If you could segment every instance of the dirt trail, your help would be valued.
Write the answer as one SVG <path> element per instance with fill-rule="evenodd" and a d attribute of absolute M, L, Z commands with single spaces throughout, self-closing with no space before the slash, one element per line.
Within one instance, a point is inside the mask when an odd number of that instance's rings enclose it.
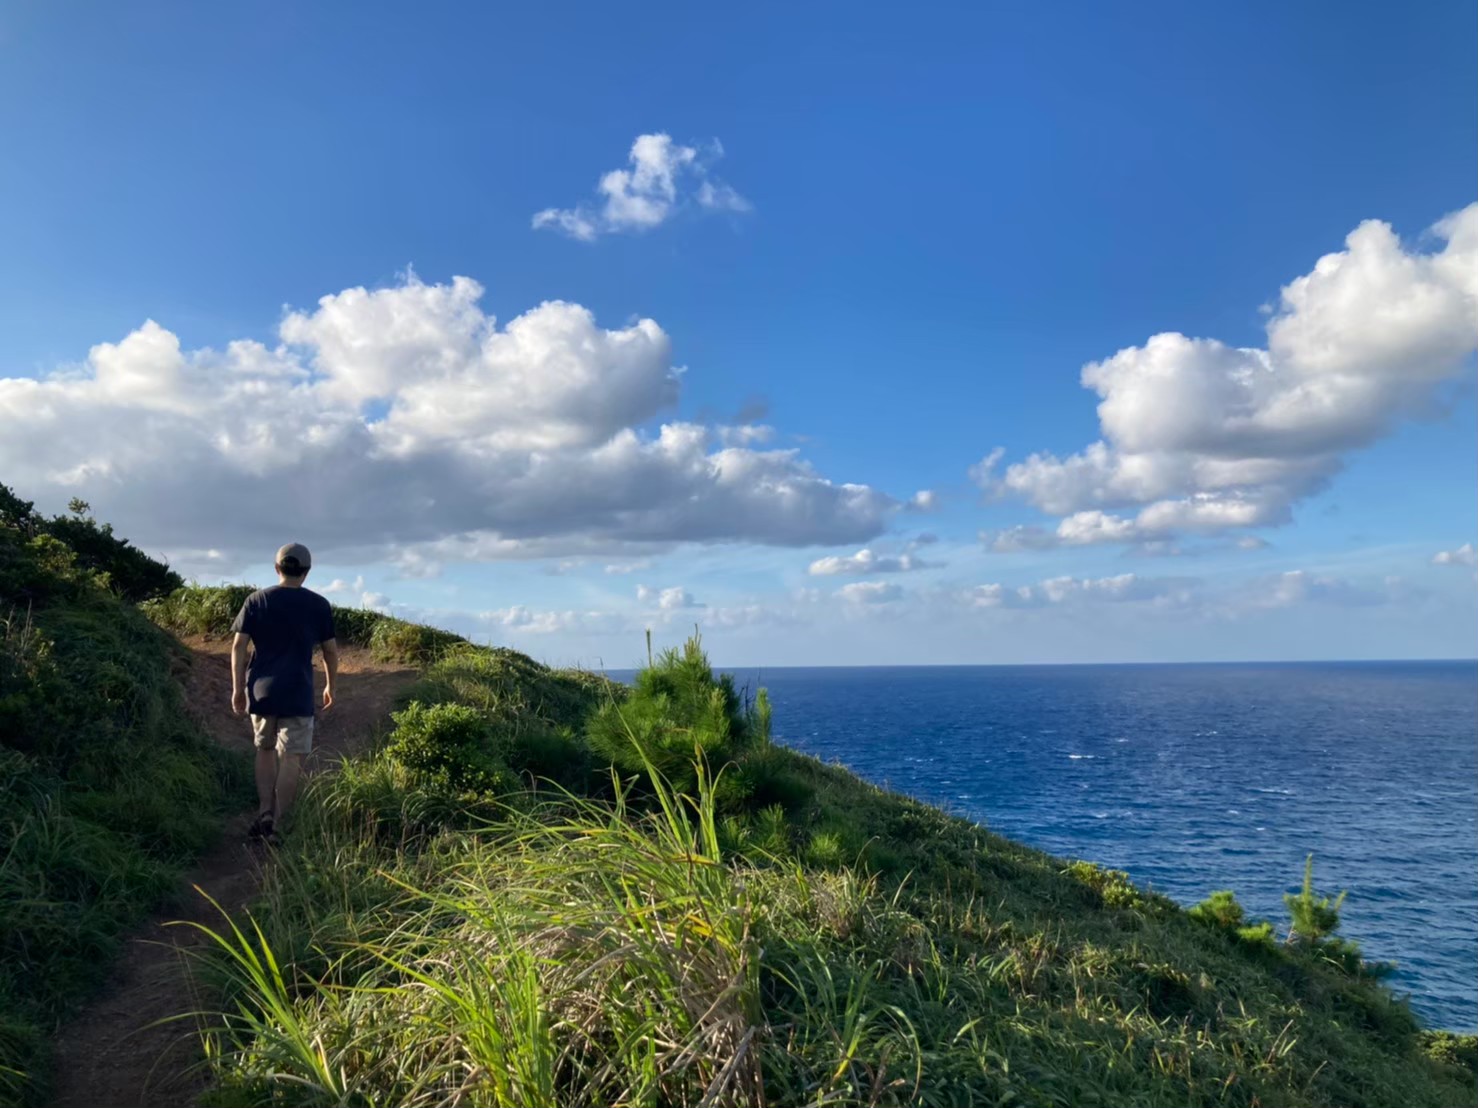
<path fill-rule="evenodd" d="M 168 1108 L 193 1104 L 203 1087 L 197 1036 L 190 1021 L 158 1022 L 194 1008 L 187 956 L 180 952 L 202 940 L 195 929 L 165 926 L 171 919 L 217 924 L 220 916 L 190 886 L 198 886 L 224 907 L 235 910 L 248 903 L 258 887 L 263 856 L 245 842 L 253 811 L 246 810 L 230 820 L 219 842 L 183 880 L 181 902 L 155 918 L 125 944 L 108 987 L 61 1030 L 55 1045 L 55 1108 Z M 363 651 L 343 650 L 335 707 L 319 719 L 308 769 L 320 773 L 365 745 L 392 708 L 395 699 L 418 675 L 413 668 L 375 663 Z M 225 747 L 251 750 L 250 724 L 231 714 L 228 644 L 190 639 L 191 665 L 185 677 L 187 708 L 211 736 Z"/>

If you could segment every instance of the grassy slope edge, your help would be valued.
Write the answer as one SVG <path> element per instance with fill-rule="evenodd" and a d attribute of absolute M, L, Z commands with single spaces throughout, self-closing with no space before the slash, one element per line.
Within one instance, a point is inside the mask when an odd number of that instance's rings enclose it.
<path fill-rule="evenodd" d="M 768 708 L 710 673 L 698 644 L 664 655 L 629 694 L 589 674 L 549 670 L 523 656 L 367 614 L 358 635 L 398 641 L 426 663 L 426 676 L 380 749 L 315 782 L 251 920 L 222 928 L 214 968 L 222 993 L 219 1018 L 207 1029 L 220 1103 L 487 1104 L 1003 1104 L 1450 1105 L 1478 1103 L 1473 1038 L 1423 1032 L 1407 1009 L 1339 943 L 1277 944 L 1224 909 L 1192 913 L 1087 863 L 1069 864 L 768 742 Z M 193 631 L 220 631 L 199 613 L 230 609 L 235 598 L 190 589 L 154 606 L 155 619 Z"/>
<path fill-rule="evenodd" d="M 228 757 L 193 726 L 185 715 L 178 678 L 186 659 L 178 643 L 143 617 L 129 600 L 179 582 L 165 567 L 93 523 L 80 503 L 70 516 L 44 520 L 0 484 L 0 1105 L 42 1103 L 47 1089 L 49 1040 L 59 1020 L 103 980 L 120 935 L 175 892 L 179 871 L 216 838 L 223 812 L 244 796 L 249 771 L 244 760 Z"/>
<path fill-rule="evenodd" d="M 49 1086 L 49 1043 L 59 1022 L 106 979 L 121 936 L 179 892 L 179 874 L 217 838 L 225 814 L 250 804 L 249 763 L 223 751 L 189 721 L 179 684 L 188 656 L 175 638 L 139 610 L 155 610 L 173 595 L 216 604 L 209 611 L 173 612 L 201 622 L 201 629 L 229 624 L 248 589 L 184 590 L 179 576 L 92 519 L 87 504 L 75 501 L 66 515 L 46 518 L 0 483 L 0 1106 L 43 1103 Z M 382 657 L 415 661 L 458 637 L 352 610 L 337 610 L 349 641 L 371 647 Z"/>

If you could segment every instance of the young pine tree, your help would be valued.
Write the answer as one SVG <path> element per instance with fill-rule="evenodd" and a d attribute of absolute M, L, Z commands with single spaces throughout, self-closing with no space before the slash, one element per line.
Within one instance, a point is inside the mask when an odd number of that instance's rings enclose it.
<path fill-rule="evenodd" d="M 1317 945 L 1332 935 L 1340 925 L 1339 911 L 1348 893 L 1342 891 L 1332 903 L 1328 897 L 1316 894 L 1312 883 L 1313 854 L 1308 854 L 1301 891 L 1297 894 L 1287 893 L 1283 898 L 1290 914 L 1291 924 L 1288 939 L 1290 943 Z"/>

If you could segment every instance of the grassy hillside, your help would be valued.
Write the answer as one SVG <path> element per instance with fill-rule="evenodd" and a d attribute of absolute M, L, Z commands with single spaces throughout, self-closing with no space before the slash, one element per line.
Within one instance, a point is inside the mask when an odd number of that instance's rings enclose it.
<path fill-rule="evenodd" d="M 75 502 L 67 514 L 48 518 L 0 484 L 0 1105 L 40 1103 L 46 1096 L 50 1041 L 59 1022 L 105 980 L 121 935 L 178 894 L 180 872 L 217 838 L 225 814 L 249 805 L 251 797 L 247 759 L 226 754 L 193 726 L 186 713 L 179 678 L 185 671 L 187 654 L 170 633 L 224 632 L 250 588 L 189 589 L 165 566 L 94 521 L 86 504 Z M 355 610 L 338 609 L 338 619 L 347 641 L 368 647 L 383 658 L 416 663 L 461 640 L 456 636 Z"/>
<path fill-rule="evenodd" d="M 516 653 L 443 639 L 425 643 L 426 677 L 378 750 L 313 783 L 251 919 L 221 926 L 211 969 L 221 999 L 206 1031 L 220 1104 L 308 1103 L 386 1105 L 798 1104 L 1451 1105 L 1478 1103 L 1472 1039 L 1427 1034 L 1335 931 L 1338 911 L 1311 888 L 1292 905 L 1297 930 L 1245 921 L 1229 894 L 1189 912 L 1107 870 L 1052 858 L 770 743 L 768 705 L 710 672 L 698 643 L 660 657 L 628 693 L 588 674 L 549 670 Z M 210 596 L 178 594 L 154 613 L 169 622 Z"/>
<path fill-rule="evenodd" d="M 341 639 L 423 667 L 424 677 L 376 750 L 313 782 L 251 918 L 222 922 L 207 973 L 217 1004 L 204 1029 L 218 1104 L 1008 1104 L 1478 1104 L 1474 1039 L 1424 1032 L 1338 933 L 1338 908 L 1309 885 L 1284 923 L 1246 921 L 1229 893 L 1187 912 L 1113 872 L 1049 857 L 771 743 L 767 700 L 711 673 L 698 642 L 661 656 L 630 689 L 374 613 L 338 610 Z M 168 570 L 91 521 L 85 505 L 49 521 L 0 488 L 0 1104 L 44 1099 L 44 1050 L 55 1024 L 101 977 L 120 933 L 175 890 L 177 870 L 201 850 L 244 787 L 242 769 L 187 724 L 177 681 L 184 655 L 167 633 L 222 635 L 248 589 L 181 588 Z"/>
<path fill-rule="evenodd" d="M 59 1019 L 103 978 L 120 934 L 175 891 L 179 869 L 215 838 L 222 810 L 244 794 L 247 771 L 241 761 L 226 757 L 186 719 L 177 678 L 184 652 L 127 601 L 180 583 L 165 567 L 92 522 L 81 504 L 69 517 L 47 520 L 0 485 L 0 1104 L 35 1104 L 44 1096 L 48 1043 Z"/>

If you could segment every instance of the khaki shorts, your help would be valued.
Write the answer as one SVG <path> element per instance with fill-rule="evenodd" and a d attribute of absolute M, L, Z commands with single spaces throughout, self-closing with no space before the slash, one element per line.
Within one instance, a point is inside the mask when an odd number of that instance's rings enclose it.
<path fill-rule="evenodd" d="M 298 754 L 305 755 L 311 752 L 314 726 L 314 716 L 288 717 L 268 717 L 252 715 L 255 748 L 265 750 L 275 748 L 278 754 Z"/>

